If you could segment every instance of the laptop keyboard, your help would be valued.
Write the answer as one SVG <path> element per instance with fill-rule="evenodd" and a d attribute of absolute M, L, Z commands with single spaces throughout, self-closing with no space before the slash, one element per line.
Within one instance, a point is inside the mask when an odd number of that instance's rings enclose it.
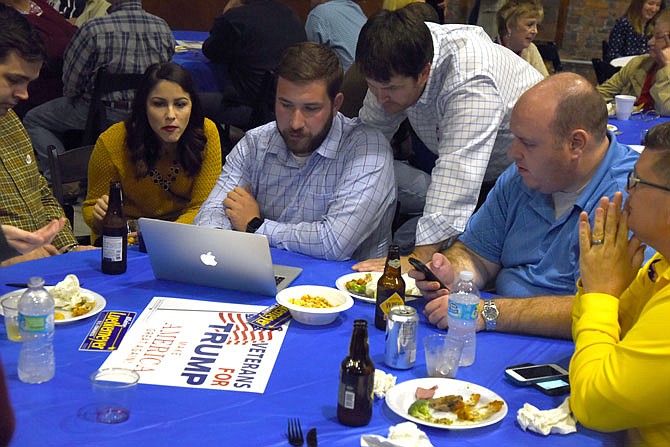
<path fill-rule="evenodd" d="M 285 278 L 286 277 L 280 276 L 275 275 L 274 277 L 276 285 L 279 285 Z"/>

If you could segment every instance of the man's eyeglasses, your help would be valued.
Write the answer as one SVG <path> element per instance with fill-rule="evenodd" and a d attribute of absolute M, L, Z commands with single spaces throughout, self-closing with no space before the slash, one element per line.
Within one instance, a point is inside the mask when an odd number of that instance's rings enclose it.
<path fill-rule="evenodd" d="M 627 190 L 631 190 L 638 184 L 642 184 L 650 187 L 659 189 L 670 192 L 670 187 L 665 186 L 649 182 L 644 180 L 640 178 L 636 175 L 634 170 L 629 172 L 627 182 Z"/>

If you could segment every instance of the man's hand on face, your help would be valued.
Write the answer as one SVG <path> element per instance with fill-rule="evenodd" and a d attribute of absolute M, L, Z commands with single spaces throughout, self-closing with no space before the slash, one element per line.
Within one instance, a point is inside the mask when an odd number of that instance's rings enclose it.
<path fill-rule="evenodd" d="M 233 229 L 240 231 L 246 231 L 248 223 L 255 217 L 261 217 L 259 205 L 251 193 L 249 185 L 244 188 L 238 186 L 229 192 L 223 204 L 226 208 L 226 216 L 230 219 Z"/>

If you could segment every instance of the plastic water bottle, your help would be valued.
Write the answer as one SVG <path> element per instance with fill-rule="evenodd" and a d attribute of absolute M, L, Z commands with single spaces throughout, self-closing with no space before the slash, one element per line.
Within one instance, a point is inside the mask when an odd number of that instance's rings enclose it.
<path fill-rule="evenodd" d="M 459 275 L 460 280 L 451 292 L 448 305 L 448 336 L 461 338 L 463 341 L 463 350 L 459 366 L 468 366 L 473 364 L 475 359 L 476 345 L 476 331 L 478 315 L 478 305 L 480 301 L 480 293 L 473 281 L 474 274 L 470 271 L 461 271 Z"/>
<path fill-rule="evenodd" d="M 28 288 L 21 297 L 18 304 L 18 315 L 19 327 L 23 341 L 19 356 L 18 369 L 18 375 L 20 380 L 26 383 L 42 383 L 52 379 L 55 372 L 55 362 L 53 346 L 54 326 L 54 301 L 51 295 L 44 287 L 44 280 L 39 277 L 31 277 L 28 283 Z"/>

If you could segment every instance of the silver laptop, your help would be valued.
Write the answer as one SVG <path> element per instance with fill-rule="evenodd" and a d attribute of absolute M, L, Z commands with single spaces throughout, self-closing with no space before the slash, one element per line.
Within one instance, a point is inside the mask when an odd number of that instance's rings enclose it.
<path fill-rule="evenodd" d="M 190 225 L 141 217 L 139 221 L 141 234 L 146 246 L 154 274 L 157 279 L 162 279 L 273 296 L 280 290 L 288 286 L 301 272 L 301 268 L 277 265 L 273 265 L 268 241 L 264 235 Z"/>

